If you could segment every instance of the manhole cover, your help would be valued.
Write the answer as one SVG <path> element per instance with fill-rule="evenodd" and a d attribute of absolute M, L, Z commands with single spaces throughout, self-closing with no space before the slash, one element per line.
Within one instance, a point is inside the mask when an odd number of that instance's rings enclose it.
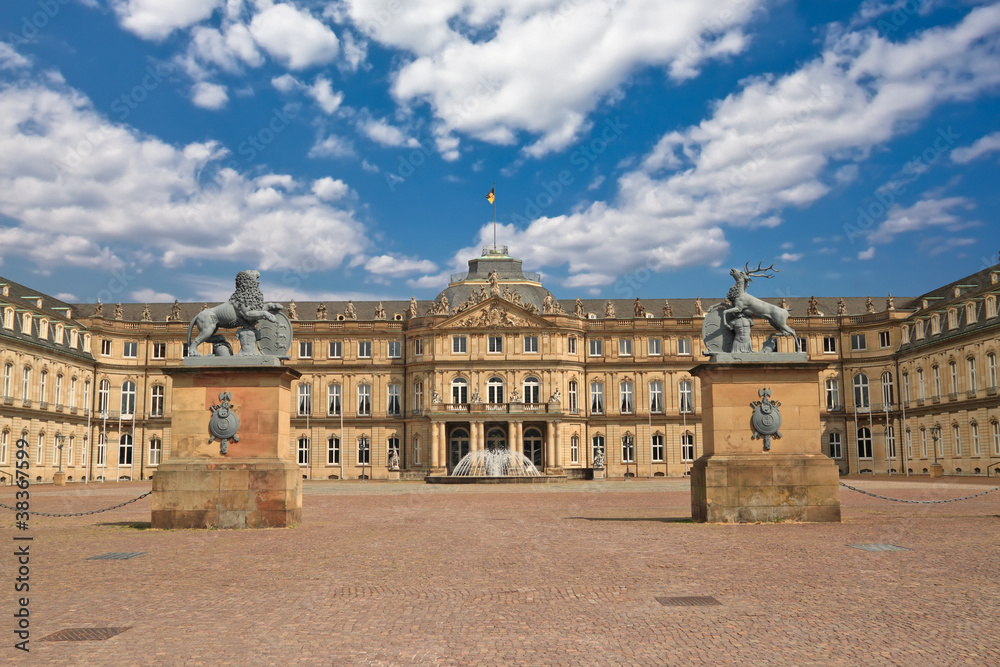
<path fill-rule="evenodd" d="M 688 597 L 658 597 L 654 598 L 662 605 L 667 606 L 716 606 L 721 604 L 718 600 L 711 596 L 690 596 Z"/>
<path fill-rule="evenodd" d="M 871 544 L 853 544 L 848 546 L 858 549 L 870 552 L 903 551 L 912 550 L 910 549 L 891 544 L 883 543 L 875 543 Z"/>
<path fill-rule="evenodd" d="M 106 640 L 131 628 L 129 627 L 106 627 L 104 628 L 71 628 L 58 631 L 41 638 L 41 641 L 101 641 Z"/>
<path fill-rule="evenodd" d="M 128 559 L 144 555 L 149 552 L 109 552 L 88 558 L 88 560 L 118 559 Z"/>

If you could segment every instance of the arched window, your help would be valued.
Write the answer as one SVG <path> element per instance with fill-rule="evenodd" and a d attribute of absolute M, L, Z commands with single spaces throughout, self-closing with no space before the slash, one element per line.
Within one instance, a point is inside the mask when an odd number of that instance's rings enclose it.
<path fill-rule="evenodd" d="M 100 466 L 104 466 L 106 463 L 105 452 L 106 454 L 106 434 L 102 431 L 98 437 L 96 465 Z"/>
<path fill-rule="evenodd" d="M 869 380 L 866 374 L 860 373 L 854 376 L 854 403 L 857 408 L 870 408 Z"/>
<path fill-rule="evenodd" d="M 862 427 L 857 430 L 858 458 L 872 458 L 872 441 L 871 432 L 868 427 Z"/>
<path fill-rule="evenodd" d="M 122 417 L 130 416 L 134 415 L 136 400 L 136 384 L 130 380 L 123 383 L 121 389 L 121 413 Z"/>
<path fill-rule="evenodd" d="M 162 442 L 158 437 L 154 437 L 150 440 L 148 461 L 150 466 L 154 466 L 159 465 L 162 455 Z"/>
<path fill-rule="evenodd" d="M 489 379 L 487 384 L 488 396 L 488 403 L 493 404 L 501 404 L 505 402 L 504 397 L 504 383 L 502 379 L 494 376 Z"/>
<path fill-rule="evenodd" d="M 110 382 L 105 379 L 99 383 L 98 400 L 97 411 L 102 416 L 106 416 L 109 404 L 110 388 Z"/>
<path fill-rule="evenodd" d="M 536 404 L 540 403 L 540 381 L 535 377 L 526 377 L 523 384 L 524 395 L 523 399 L 525 404 Z"/>
<path fill-rule="evenodd" d="M 524 431 L 523 438 L 523 454 L 530 459 L 537 469 L 541 469 L 543 464 L 543 442 L 541 432 L 535 428 L 529 428 Z"/>
<path fill-rule="evenodd" d="M 894 459 L 896 456 L 896 451 L 894 427 L 891 423 L 886 430 L 886 445 L 887 455 L 889 459 Z"/>
<path fill-rule="evenodd" d="M 894 404 L 894 389 L 893 378 L 891 372 L 887 371 L 881 375 L 882 399 L 884 405 L 886 409 L 892 409 L 892 405 Z"/>
<path fill-rule="evenodd" d="M 469 452 L 470 442 L 469 434 L 467 430 L 463 428 L 456 428 L 451 431 L 449 442 L 449 463 L 452 468 Z"/>
<path fill-rule="evenodd" d="M 452 394 L 452 403 L 461 405 L 462 404 L 468 404 L 468 383 L 466 379 L 462 378 L 454 378 L 451 384 Z"/>
<path fill-rule="evenodd" d="M 132 465 L 133 443 L 133 439 L 131 434 L 126 433 L 121 435 L 119 444 L 118 465 Z"/>

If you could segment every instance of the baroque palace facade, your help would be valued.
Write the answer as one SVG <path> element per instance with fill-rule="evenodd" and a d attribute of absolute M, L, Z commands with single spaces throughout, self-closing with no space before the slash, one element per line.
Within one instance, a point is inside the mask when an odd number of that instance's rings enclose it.
<path fill-rule="evenodd" d="M 609 476 L 682 476 L 701 452 L 700 386 L 689 370 L 702 361 L 702 300 L 557 300 L 503 248 L 488 248 L 432 302 L 287 303 L 295 337 L 288 364 L 303 374 L 294 387 L 289 451 L 309 479 L 387 478 L 390 449 L 398 453 L 404 479 L 447 473 L 468 450 L 516 446 L 544 472 L 586 478 L 598 451 L 603 451 Z M 877 307 L 870 297 L 781 299 L 810 359 L 827 362 L 816 389 L 823 423 L 823 449 L 845 472 L 926 474 L 937 457 L 947 474 L 986 474 L 1000 467 L 1000 402 L 998 384 L 1000 269 L 999 263 L 919 297 L 889 297 Z M 0 479 L 9 484 L 14 468 L 14 442 L 21 437 L 28 442 L 33 479 L 48 482 L 61 465 L 69 481 L 149 479 L 171 450 L 171 385 L 162 369 L 182 364 L 189 321 L 202 304 L 67 304 L 0 276 L 0 381 Z M 753 336 L 757 350 L 770 331 L 767 323 L 758 323 Z M 779 338 L 779 351 L 792 351 L 792 340 Z"/>

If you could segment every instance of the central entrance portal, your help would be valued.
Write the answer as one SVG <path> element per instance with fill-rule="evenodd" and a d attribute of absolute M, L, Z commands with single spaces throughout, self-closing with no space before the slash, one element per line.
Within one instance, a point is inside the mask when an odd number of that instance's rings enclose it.
<path fill-rule="evenodd" d="M 494 451 L 507 448 L 506 435 L 503 429 L 495 427 L 489 430 L 486 436 L 486 448 Z"/>
<path fill-rule="evenodd" d="M 461 459 L 469 453 L 470 448 L 469 443 L 470 443 L 468 431 L 463 428 L 456 428 L 452 430 L 449 445 L 448 471 L 451 472 Z"/>
<path fill-rule="evenodd" d="M 540 431 L 535 428 L 529 428 L 524 432 L 523 441 L 524 454 L 534 465 L 537 469 L 542 470 L 542 437 Z"/>

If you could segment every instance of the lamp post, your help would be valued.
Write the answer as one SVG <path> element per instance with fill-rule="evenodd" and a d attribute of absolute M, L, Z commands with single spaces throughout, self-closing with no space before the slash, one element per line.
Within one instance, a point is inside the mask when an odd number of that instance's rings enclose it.
<path fill-rule="evenodd" d="M 64 435 L 57 434 L 55 437 L 59 454 L 58 461 L 58 471 L 53 476 L 53 483 L 56 485 L 65 485 L 66 477 L 62 470 L 62 454 L 64 445 L 65 437 Z"/>
<path fill-rule="evenodd" d="M 361 436 L 361 441 L 359 444 L 359 448 L 362 453 L 362 480 L 367 482 L 367 476 L 365 470 L 365 466 L 368 460 L 370 449 L 370 439 L 366 436 Z"/>
<path fill-rule="evenodd" d="M 934 462 L 931 467 L 930 472 L 930 477 L 943 477 L 943 466 L 938 461 L 938 443 L 941 436 L 941 427 L 938 425 L 930 429 L 931 431 L 932 441 L 934 452 Z"/>
<path fill-rule="evenodd" d="M 626 467 L 625 480 L 627 481 L 629 478 L 629 468 L 631 460 L 634 458 L 634 450 L 633 439 L 631 435 L 625 435 L 624 438 L 625 450 L 629 453 L 629 457 L 626 461 Z"/>

